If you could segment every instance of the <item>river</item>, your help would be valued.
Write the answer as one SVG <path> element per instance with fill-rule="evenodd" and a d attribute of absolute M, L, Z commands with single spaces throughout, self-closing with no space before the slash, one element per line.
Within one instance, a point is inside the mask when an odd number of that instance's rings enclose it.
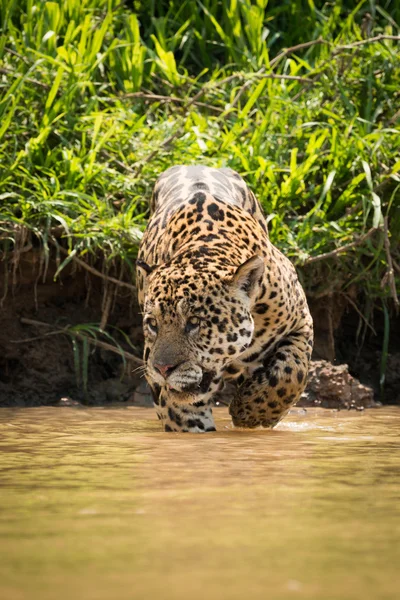
<path fill-rule="evenodd" d="M 233 431 L 226 408 L 215 409 L 218 432 L 206 435 L 162 433 L 153 410 L 128 407 L 106 408 L 45 407 L 0 410 L 0 599 L 5 600 L 40 600 L 217 599 L 392 600 L 400 598 L 400 408 L 381 408 L 363 412 L 316 409 L 294 409 L 274 431 Z"/>

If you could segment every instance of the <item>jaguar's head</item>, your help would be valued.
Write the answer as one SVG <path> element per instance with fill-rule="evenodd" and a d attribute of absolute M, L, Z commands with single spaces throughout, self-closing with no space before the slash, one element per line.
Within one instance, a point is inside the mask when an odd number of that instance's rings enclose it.
<path fill-rule="evenodd" d="M 213 267 L 206 270 L 194 270 L 190 264 L 183 266 L 172 263 L 152 269 L 139 261 L 138 266 L 144 289 L 144 312 L 143 316 L 145 340 L 145 360 L 148 378 L 153 382 L 168 389 L 175 401 L 189 403 L 198 401 L 199 396 L 215 392 L 220 384 L 223 367 L 244 352 L 251 342 L 254 326 L 251 309 L 258 292 L 264 269 L 264 260 L 258 256 L 253 256 L 235 270 L 229 272 Z"/>

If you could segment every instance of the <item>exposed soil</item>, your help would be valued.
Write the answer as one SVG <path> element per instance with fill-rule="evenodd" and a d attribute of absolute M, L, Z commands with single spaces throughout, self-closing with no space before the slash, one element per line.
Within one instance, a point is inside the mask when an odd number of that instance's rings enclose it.
<path fill-rule="evenodd" d="M 28 406 L 76 402 L 98 404 L 116 401 L 145 405 L 150 404 L 150 397 L 138 365 L 133 358 L 124 363 L 120 355 L 93 344 L 86 345 L 81 337 L 66 332 L 64 328 L 90 323 L 106 323 L 116 342 L 126 351 L 140 357 L 142 344 L 141 319 L 134 295 L 131 290 L 104 283 L 102 279 L 71 263 L 62 272 L 61 276 L 55 281 L 56 264 L 52 262 L 44 276 L 39 250 L 32 250 L 19 256 L 14 278 L 0 277 L 0 355 L 0 406 Z M 344 300 L 330 297 L 310 302 L 316 329 L 315 359 L 310 374 L 308 387 L 299 404 L 303 406 L 322 406 L 342 408 L 373 407 L 380 398 L 380 370 L 382 339 L 378 323 L 374 323 L 377 336 L 369 336 L 361 352 L 354 341 L 358 317 Z M 387 361 L 385 402 L 400 405 L 400 349 L 394 343 Z M 400 327 L 397 319 L 393 327 L 393 340 L 400 340 Z M 99 336 L 99 340 L 110 344 L 110 339 Z M 124 335 L 128 336 L 135 348 L 129 345 Z M 350 364 L 330 364 L 336 360 Z"/>
<path fill-rule="evenodd" d="M 45 278 L 39 276 L 41 269 L 34 251 L 19 258 L 16 286 L 9 282 L 9 289 L 0 309 L 0 405 L 27 406 L 58 403 L 61 398 L 71 398 L 77 401 L 92 404 L 114 401 L 129 401 L 140 381 L 139 374 L 133 371 L 138 366 L 127 359 L 125 366 L 120 355 L 89 344 L 88 366 L 85 370 L 84 345 L 81 338 L 76 338 L 76 351 L 73 346 L 74 335 L 61 332 L 65 327 L 91 323 L 99 324 L 106 316 L 107 325 L 124 332 L 137 347 L 137 356 L 141 355 L 142 338 L 140 318 L 135 299 L 129 290 L 113 287 L 107 290 L 102 280 L 81 269 L 67 266 L 62 272 L 62 276 L 53 282 L 56 264 L 50 265 Z M 109 330 L 123 349 L 133 354 L 135 352 L 116 329 Z M 110 343 L 110 339 L 99 336 L 105 343 Z M 86 370 L 88 374 L 88 383 L 84 384 Z M 4 281 L 0 293 L 4 297 Z"/>

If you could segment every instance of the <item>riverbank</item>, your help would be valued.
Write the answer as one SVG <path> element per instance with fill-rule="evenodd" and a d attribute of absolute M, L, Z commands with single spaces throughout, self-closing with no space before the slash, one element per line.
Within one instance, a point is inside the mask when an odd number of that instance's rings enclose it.
<path fill-rule="evenodd" d="M 72 260 L 54 281 L 58 262 L 51 258 L 45 270 L 40 249 L 32 249 L 19 255 L 14 284 L 10 262 L 8 289 L 0 285 L 0 295 L 3 299 L 0 319 L 0 406 L 33 406 L 75 402 L 92 405 L 99 405 L 120 402 L 140 406 L 152 404 L 140 369 L 143 343 L 141 320 L 132 284 L 118 285 L 105 275 L 101 260 L 92 263 L 91 271 Z M 324 297 L 318 303 L 310 301 L 316 328 L 316 342 L 307 392 L 300 402 L 301 406 L 317 406 L 343 408 L 358 408 L 374 406 L 381 401 L 392 404 L 400 404 L 400 373 L 399 364 L 400 350 L 395 344 L 398 321 L 392 323 L 393 339 L 386 365 L 386 395 L 381 397 L 380 377 L 382 362 L 381 345 L 382 333 L 379 329 L 379 319 L 375 321 L 376 335 L 370 332 L 361 348 L 357 349 L 354 331 L 360 318 L 349 304 L 336 306 L 336 313 L 332 313 L 332 297 Z M 221 403 L 229 402 L 229 393 L 219 399 Z"/>

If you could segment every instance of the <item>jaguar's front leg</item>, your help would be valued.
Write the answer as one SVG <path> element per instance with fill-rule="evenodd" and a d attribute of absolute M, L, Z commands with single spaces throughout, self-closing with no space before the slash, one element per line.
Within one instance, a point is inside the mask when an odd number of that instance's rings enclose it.
<path fill-rule="evenodd" d="M 249 428 L 261 427 L 271 428 L 275 426 L 298 400 L 306 385 L 313 339 L 312 326 L 307 324 L 300 330 L 289 335 L 278 343 L 276 347 L 240 386 L 230 406 L 230 412 L 234 426 Z"/>
<path fill-rule="evenodd" d="M 194 402 L 188 403 L 181 402 L 176 399 L 176 394 L 168 392 L 167 388 L 162 388 L 156 384 L 152 384 L 151 386 L 154 403 L 158 417 L 162 423 L 164 431 L 169 432 L 178 432 L 201 433 L 216 431 L 212 410 L 211 400 L 204 400 L 200 399 Z"/>

